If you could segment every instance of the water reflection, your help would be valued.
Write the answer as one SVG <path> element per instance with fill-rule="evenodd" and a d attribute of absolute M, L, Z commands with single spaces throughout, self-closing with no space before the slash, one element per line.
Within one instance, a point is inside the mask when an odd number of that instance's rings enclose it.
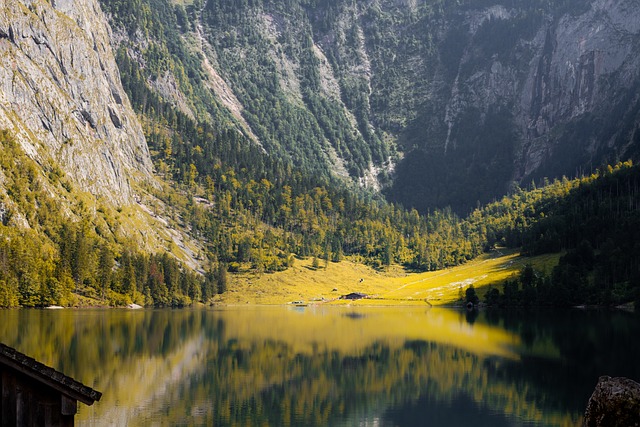
<path fill-rule="evenodd" d="M 60 310 L 12 310 L 0 312 L 0 340 L 105 393 L 102 400 L 91 408 L 80 405 L 79 425 L 394 425 L 579 425 L 582 411 L 599 375 L 607 374 L 640 378 L 636 361 L 640 355 L 635 339 L 640 332 L 638 318 L 625 314 L 576 311 L 555 312 L 470 313 L 452 310 L 307 308 L 302 311 L 278 307 L 257 307 L 214 310 Z"/>

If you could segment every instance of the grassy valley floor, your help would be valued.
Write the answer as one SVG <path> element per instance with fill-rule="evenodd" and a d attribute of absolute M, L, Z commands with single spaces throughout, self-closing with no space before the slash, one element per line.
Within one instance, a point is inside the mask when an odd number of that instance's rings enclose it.
<path fill-rule="evenodd" d="M 216 297 L 215 302 L 229 305 L 246 304 L 284 304 L 294 302 L 309 304 L 394 305 L 442 305 L 453 304 L 460 300 L 466 289 L 473 284 L 482 300 L 489 285 L 499 285 L 506 279 L 516 274 L 527 264 L 531 264 L 537 270 L 548 272 L 557 264 L 560 254 L 545 255 L 536 257 L 522 257 L 517 251 L 497 250 L 461 266 L 433 272 L 415 273 L 409 272 L 398 266 L 392 266 L 386 270 L 380 271 L 348 259 L 339 263 L 322 263 L 316 270 L 312 266 L 312 259 L 296 260 L 295 264 L 286 271 L 269 274 L 260 274 L 248 272 L 229 275 L 229 286 L 227 292 Z M 343 295 L 355 292 L 366 294 L 368 298 L 356 300 L 338 299 Z"/>

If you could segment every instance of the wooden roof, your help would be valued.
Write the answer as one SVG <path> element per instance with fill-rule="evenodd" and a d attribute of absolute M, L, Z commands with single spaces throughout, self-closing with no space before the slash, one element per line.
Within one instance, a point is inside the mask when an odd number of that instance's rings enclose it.
<path fill-rule="evenodd" d="M 39 362 L 32 358 L 25 355 L 10 347 L 0 343 L 0 364 L 4 365 L 36 380 L 71 398 L 81 402 L 87 405 L 92 405 L 95 401 L 99 401 L 103 394 L 69 377 L 58 371 Z"/>
<path fill-rule="evenodd" d="M 344 295 L 341 296 L 340 299 L 362 299 L 367 297 L 367 295 L 363 293 L 357 292 L 354 292 Z"/>

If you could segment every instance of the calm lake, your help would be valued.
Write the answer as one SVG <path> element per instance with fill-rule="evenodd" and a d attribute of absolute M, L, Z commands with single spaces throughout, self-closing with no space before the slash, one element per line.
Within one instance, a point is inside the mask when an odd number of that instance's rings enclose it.
<path fill-rule="evenodd" d="M 640 381 L 640 317 L 624 312 L 577 310 L 469 314 L 449 309 L 310 307 L 249 307 L 193 310 L 0 310 L 0 340 L 104 393 L 102 400 L 91 407 L 80 405 L 76 424 L 91 426 L 201 425 L 232 426 L 560 426 L 579 425 L 588 399 L 600 375 L 625 376 Z"/>

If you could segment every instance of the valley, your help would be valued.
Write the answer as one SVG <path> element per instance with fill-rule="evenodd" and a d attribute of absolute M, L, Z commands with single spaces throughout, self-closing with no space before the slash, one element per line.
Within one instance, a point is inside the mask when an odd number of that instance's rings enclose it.
<path fill-rule="evenodd" d="M 12 61 L 0 74 L 0 214 L 1 306 L 74 305 L 88 297 L 105 305 L 183 306 L 224 302 L 283 302 L 333 297 L 315 285 L 343 276 L 335 287 L 401 301 L 411 298 L 447 303 L 471 286 L 495 283 L 490 300 L 499 305 L 615 305 L 639 300 L 635 240 L 639 193 L 637 159 L 638 120 L 638 11 L 628 0 L 540 2 L 345 1 L 245 1 L 93 0 L 79 6 L 68 0 L 4 3 L 0 26 L 0 53 Z M 509 270 L 516 278 L 486 268 L 496 249 L 554 260 L 540 270 Z M 301 285 L 287 285 L 299 274 Z M 449 275 L 457 267 L 469 272 Z M 359 278 L 369 287 L 358 290 Z"/>

